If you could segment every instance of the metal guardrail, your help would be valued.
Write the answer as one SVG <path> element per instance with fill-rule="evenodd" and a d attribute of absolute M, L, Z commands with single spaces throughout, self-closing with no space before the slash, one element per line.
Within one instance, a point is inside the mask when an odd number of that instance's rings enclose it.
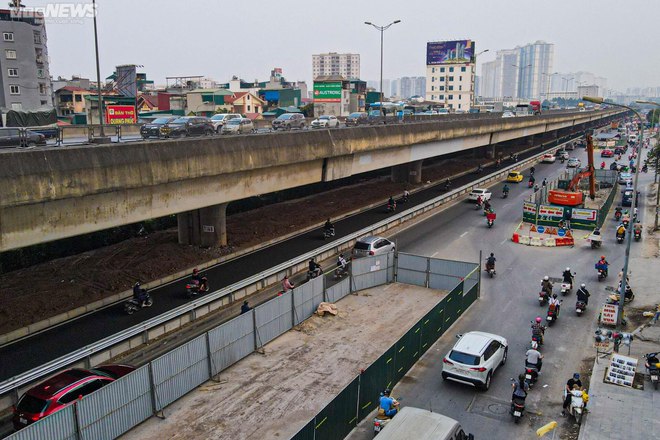
<path fill-rule="evenodd" d="M 425 212 L 467 193 L 471 189 L 489 183 L 515 169 L 537 161 L 548 149 L 519 162 L 514 163 L 484 177 L 455 189 L 447 193 L 410 208 L 340 239 L 336 240 L 298 257 L 290 260 L 205 296 L 200 299 L 178 307 L 138 325 L 134 326 L 54 360 L 48 363 L 8 379 L 0 384 L 0 395 L 3 395 L 23 385 L 27 384 L 69 365 L 89 357 L 98 352 L 116 345 L 176 318 L 189 313 L 193 313 L 197 309 L 230 295 L 234 292 L 257 283 L 282 272 L 289 271 L 296 266 L 305 263 L 311 258 L 322 254 L 334 248 L 339 247 L 370 233 L 393 223 L 400 223 L 408 217 L 413 218 L 417 212 Z M 558 149 L 561 145 L 556 145 L 548 150 Z"/>

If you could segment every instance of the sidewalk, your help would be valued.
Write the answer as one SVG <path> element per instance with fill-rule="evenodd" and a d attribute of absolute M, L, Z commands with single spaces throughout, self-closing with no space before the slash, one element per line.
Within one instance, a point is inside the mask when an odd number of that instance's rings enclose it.
<path fill-rule="evenodd" d="M 639 383 L 643 384 L 643 389 L 631 388 L 605 383 L 603 379 L 610 362 L 610 355 L 601 356 L 597 359 L 592 372 L 589 394 L 590 398 L 588 406 L 589 412 L 583 420 L 579 440 L 625 439 L 629 440 L 657 438 L 660 432 L 660 390 L 655 390 L 649 379 L 644 363 L 644 354 L 660 351 L 660 322 L 649 326 L 650 317 L 642 317 L 640 322 L 641 310 L 654 310 L 656 304 L 660 303 L 660 289 L 658 285 L 658 270 L 660 266 L 658 256 L 658 240 L 660 233 L 650 234 L 648 226 L 652 221 L 654 212 L 647 197 L 645 217 L 645 234 L 641 243 L 633 244 L 634 253 L 630 260 L 631 284 L 635 293 L 635 300 L 627 309 L 629 318 L 632 322 L 630 330 L 634 335 L 630 350 L 630 357 L 637 359 L 638 363 L 635 385 Z M 628 357 L 628 346 L 622 345 L 619 353 Z M 633 331 L 634 326 L 640 326 Z"/>

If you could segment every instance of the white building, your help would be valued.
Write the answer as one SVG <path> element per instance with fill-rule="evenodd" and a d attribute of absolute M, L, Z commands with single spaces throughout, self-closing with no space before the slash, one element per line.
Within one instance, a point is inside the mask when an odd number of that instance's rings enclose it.
<path fill-rule="evenodd" d="M 591 85 L 582 85 L 577 87 L 577 92 L 578 100 L 585 96 L 596 97 L 602 97 L 602 92 L 598 85 L 593 84 Z"/>
<path fill-rule="evenodd" d="M 329 52 L 331 53 L 318 54 L 312 55 L 313 78 L 315 79 L 320 76 L 333 76 L 340 75 L 350 80 L 360 78 L 360 55 L 358 54 Z"/>
<path fill-rule="evenodd" d="M 550 85 L 550 75 L 553 70 L 554 58 L 554 44 L 541 41 L 536 41 L 535 43 L 529 44 L 519 48 L 519 63 L 517 64 L 518 74 L 518 93 L 519 97 L 527 99 L 539 99 L 545 96 L 548 92 Z"/>
<path fill-rule="evenodd" d="M 518 87 L 519 71 L 517 67 L 519 64 L 520 53 L 519 49 L 512 49 L 497 51 L 496 59 L 482 64 L 481 69 L 481 83 L 479 93 L 480 96 L 490 98 L 512 99 L 518 97 Z"/>

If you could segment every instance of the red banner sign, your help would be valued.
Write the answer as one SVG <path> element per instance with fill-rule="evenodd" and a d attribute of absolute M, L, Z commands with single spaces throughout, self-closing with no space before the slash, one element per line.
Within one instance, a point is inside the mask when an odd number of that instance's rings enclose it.
<path fill-rule="evenodd" d="M 134 124 L 137 122 L 136 111 L 134 106 L 126 105 L 107 105 L 105 115 L 106 124 L 116 125 L 121 124 Z"/>

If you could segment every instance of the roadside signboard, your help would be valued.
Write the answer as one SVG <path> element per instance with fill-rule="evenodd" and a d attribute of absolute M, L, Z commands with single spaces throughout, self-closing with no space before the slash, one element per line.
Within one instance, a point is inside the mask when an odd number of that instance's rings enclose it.
<path fill-rule="evenodd" d="M 617 354 L 613 354 L 605 377 L 605 381 L 611 383 L 626 387 L 633 387 L 634 378 L 638 361 L 634 358 Z"/>
<path fill-rule="evenodd" d="M 602 306 L 600 318 L 600 323 L 604 325 L 616 325 L 617 321 L 618 313 L 618 305 L 606 303 Z"/>
<path fill-rule="evenodd" d="M 314 82 L 314 102 L 341 102 L 342 94 L 342 82 Z"/>
<path fill-rule="evenodd" d="M 105 114 L 106 124 L 116 125 L 119 124 L 135 124 L 137 121 L 135 106 L 127 105 L 107 105 Z"/>

